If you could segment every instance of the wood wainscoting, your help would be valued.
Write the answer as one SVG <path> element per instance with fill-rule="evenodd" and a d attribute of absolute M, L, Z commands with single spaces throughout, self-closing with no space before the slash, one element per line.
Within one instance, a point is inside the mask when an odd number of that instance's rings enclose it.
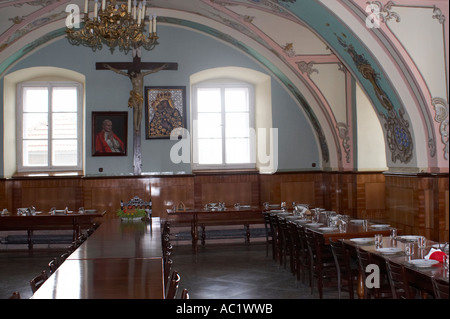
<path fill-rule="evenodd" d="M 267 202 L 274 203 L 286 202 L 307 203 L 314 207 L 321 207 L 358 218 L 365 218 L 383 221 L 401 229 L 403 234 L 422 234 L 433 240 L 440 241 L 449 241 L 449 191 L 448 174 L 437 175 L 431 174 L 403 175 L 389 174 L 381 172 L 313 172 L 278 173 L 271 175 L 263 175 L 256 173 L 204 173 L 200 174 L 114 177 L 22 177 L 0 180 L 0 209 L 6 208 L 10 211 L 15 211 L 20 207 L 34 206 L 39 210 L 48 211 L 51 207 L 64 208 L 68 206 L 70 210 L 76 210 L 80 207 L 107 211 L 105 218 L 114 218 L 121 200 L 127 201 L 136 195 L 145 200 L 153 199 L 153 216 L 167 218 L 166 209 L 183 202 L 187 208 L 201 207 L 210 202 L 225 202 L 229 207 L 235 203 L 257 205 Z"/>

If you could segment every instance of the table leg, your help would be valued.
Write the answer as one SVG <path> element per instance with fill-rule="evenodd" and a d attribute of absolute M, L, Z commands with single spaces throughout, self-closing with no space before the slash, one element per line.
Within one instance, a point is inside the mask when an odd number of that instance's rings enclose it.
<path fill-rule="evenodd" d="M 195 220 L 194 219 L 191 223 L 191 231 L 192 241 L 192 245 L 195 251 L 196 251 L 197 244 L 198 238 L 197 224 Z"/>
<path fill-rule="evenodd" d="M 32 238 L 33 230 L 29 229 L 27 231 L 27 237 L 28 247 L 30 250 L 33 249 L 33 245 Z"/>
<path fill-rule="evenodd" d="M 364 293 L 365 295 L 364 288 L 365 290 L 364 283 L 364 278 L 361 272 L 361 270 L 360 269 L 358 273 L 357 290 L 357 294 L 359 298 L 360 299 L 364 299 Z"/>
<path fill-rule="evenodd" d="M 250 243 L 250 225 L 248 224 L 245 225 L 246 231 L 246 243 Z"/>
<path fill-rule="evenodd" d="M 203 224 L 201 225 L 202 231 L 201 239 L 202 246 L 205 246 L 206 239 L 206 235 L 205 224 Z"/>

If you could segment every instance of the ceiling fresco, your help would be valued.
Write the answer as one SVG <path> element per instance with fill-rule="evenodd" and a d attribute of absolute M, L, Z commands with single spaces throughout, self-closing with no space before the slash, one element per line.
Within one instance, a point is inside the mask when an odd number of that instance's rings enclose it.
<path fill-rule="evenodd" d="M 355 133 L 350 87 L 355 82 L 361 86 L 370 100 L 383 128 L 386 145 L 386 156 L 389 166 L 448 167 L 448 91 L 433 97 L 418 65 L 403 47 L 399 37 L 388 27 L 402 22 L 402 16 L 396 13 L 396 6 L 432 10 L 431 20 L 442 25 L 443 34 L 448 33 L 448 24 L 445 19 L 448 14 L 448 3 L 440 0 L 434 2 L 413 0 L 390 1 L 332 0 L 147 0 L 147 6 L 157 14 L 159 23 L 192 29 L 214 37 L 235 47 L 255 59 L 278 79 L 297 101 L 299 106 L 309 120 L 316 134 L 324 166 L 340 170 L 353 169 L 355 165 L 353 153 L 357 150 L 353 137 Z M 64 37 L 65 32 L 66 6 L 73 3 L 84 7 L 84 0 L 0 0 L 0 79 L 19 60 L 53 40 Z M 326 78 L 327 74 L 320 65 L 334 65 L 332 77 L 345 79 L 345 84 L 340 86 L 345 98 L 332 100 L 329 93 L 333 90 Z M 368 29 L 367 19 L 373 15 L 374 11 L 378 14 L 380 26 Z M 444 42 L 443 57 L 447 60 L 445 80 L 448 75 L 448 42 Z M 370 3 L 372 11 L 366 9 Z"/>

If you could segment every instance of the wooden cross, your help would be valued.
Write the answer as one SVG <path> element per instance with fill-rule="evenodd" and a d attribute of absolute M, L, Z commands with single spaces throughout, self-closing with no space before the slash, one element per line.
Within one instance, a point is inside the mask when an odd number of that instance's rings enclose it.
<path fill-rule="evenodd" d="M 143 87 L 143 78 L 147 75 L 163 70 L 178 70 L 178 63 L 142 62 L 141 63 L 140 54 L 135 54 L 132 63 L 126 62 L 96 62 L 96 70 L 110 70 L 122 75 L 129 77 L 132 83 L 133 88 L 130 92 L 130 97 L 128 102 L 128 106 L 133 108 L 133 148 L 134 158 L 133 162 L 134 170 L 134 175 L 141 175 L 141 126 L 143 111 L 144 100 Z M 147 70 L 149 71 L 142 72 L 142 70 Z M 122 70 L 127 70 L 127 72 L 123 72 Z"/>

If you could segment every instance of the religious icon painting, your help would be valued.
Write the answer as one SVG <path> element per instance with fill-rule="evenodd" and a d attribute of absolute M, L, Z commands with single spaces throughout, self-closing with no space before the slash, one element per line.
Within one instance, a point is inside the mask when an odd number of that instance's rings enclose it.
<path fill-rule="evenodd" d="M 186 87 L 182 86 L 173 86 L 153 87 L 145 86 L 146 110 L 146 139 L 170 138 L 170 136 L 173 130 L 178 136 L 183 134 L 178 130 L 174 130 L 177 129 L 186 128 Z"/>
<path fill-rule="evenodd" d="M 128 112 L 92 112 L 92 156 L 127 156 L 127 144 L 128 122 Z"/>

